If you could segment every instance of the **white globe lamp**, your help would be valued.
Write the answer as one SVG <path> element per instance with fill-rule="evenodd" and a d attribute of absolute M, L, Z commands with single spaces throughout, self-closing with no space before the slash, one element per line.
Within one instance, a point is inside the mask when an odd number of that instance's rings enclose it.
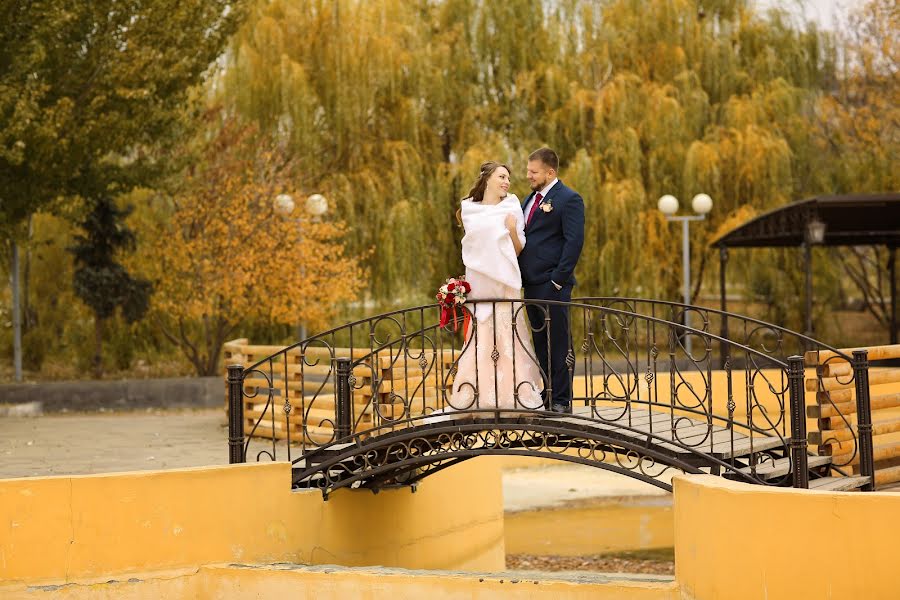
<path fill-rule="evenodd" d="M 679 205 L 677 198 L 672 195 L 666 194 L 659 198 L 658 203 L 658 208 L 664 215 L 674 215 L 678 211 Z"/>
<path fill-rule="evenodd" d="M 328 211 L 328 204 L 326 198 L 320 194 L 312 194 L 307 198 L 305 206 L 306 212 L 313 217 L 319 217 Z"/>
<path fill-rule="evenodd" d="M 292 197 L 288 194 L 278 194 L 273 201 L 273 209 L 279 216 L 285 217 L 289 215 L 294 211 L 295 203 Z"/>
<path fill-rule="evenodd" d="M 695 213 L 702 215 L 708 214 L 712 208 L 713 202 L 710 196 L 704 193 L 699 193 L 692 198 L 692 207 Z"/>

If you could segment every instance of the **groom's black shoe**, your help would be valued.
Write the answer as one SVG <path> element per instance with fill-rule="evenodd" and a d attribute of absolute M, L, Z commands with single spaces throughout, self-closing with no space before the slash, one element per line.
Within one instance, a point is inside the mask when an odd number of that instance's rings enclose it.
<path fill-rule="evenodd" d="M 551 411 L 559 413 L 568 414 L 572 413 L 571 407 L 569 404 L 557 403 L 553 403 L 551 406 Z"/>

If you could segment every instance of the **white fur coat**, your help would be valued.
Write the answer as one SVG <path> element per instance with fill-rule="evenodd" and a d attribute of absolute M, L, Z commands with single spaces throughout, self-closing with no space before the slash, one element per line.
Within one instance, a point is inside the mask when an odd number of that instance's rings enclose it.
<path fill-rule="evenodd" d="M 462 257 L 466 270 L 466 278 L 473 288 L 468 298 L 475 300 L 482 298 L 521 298 L 522 279 L 515 248 L 505 225 L 506 215 L 511 214 L 516 218 L 516 231 L 523 248 L 525 244 L 524 217 L 519 199 L 514 194 L 509 194 L 497 205 L 487 205 L 466 199 L 462 203 L 462 218 L 465 234 L 462 240 Z M 477 306 L 476 318 L 481 321 L 492 313 L 491 306 Z"/>

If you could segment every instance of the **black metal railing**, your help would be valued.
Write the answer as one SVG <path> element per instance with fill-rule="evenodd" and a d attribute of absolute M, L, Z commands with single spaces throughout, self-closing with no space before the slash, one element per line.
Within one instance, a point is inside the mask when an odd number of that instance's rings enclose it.
<path fill-rule="evenodd" d="M 588 452 L 592 464 L 618 462 L 616 469 L 643 476 L 649 464 L 657 465 L 652 477 L 659 477 L 669 468 L 702 470 L 752 482 L 808 487 L 810 478 L 856 470 L 871 476 L 872 459 L 867 367 L 864 355 L 851 357 L 806 336 L 748 317 L 678 303 L 629 298 L 577 298 L 569 302 L 490 300 L 464 305 L 462 326 L 438 328 L 439 309 L 435 304 L 394 311 L 351 323 L 297 343 L 247 367 L 229 366 L 230 454 L 232 462 L 283 456 L 307 470 L 342 465 L 344 479 L 376 477 L 374 466 L 366 476 L 362 466 L 348 467 L 347 456 L 357 452 L 393 478 L 403 460 L 419 474 L 447 467 L 447 456 L 463 459 L 481 452 L 551 454 L 550 444 L 561 458 Z M 819 444 L 820 448 L 841 449 L 832 463 L 810 469 L 806 424 L 805 370 L 811 369 L 821 389 L 823 372 L 837 363 L 853 365 L 842 385 L 854 384 L 859 437 L 854 431 L 845 403 L 828 400 L 830 418 L 841 419 L 852 439 Z M 574 386 L 571 396 L 572 416 L 549 412 L 554 388 L 564 389 L 566 382 Z M 557 327 L 570 331 L 568 349 L 555 355 L 550 342 Z M 409 439 L 392 457 L 387 446 L 381 454 L 376 440 L 400 439 Z M 550 307 L 567 308 L 568 321 L 553 323 Z M 524 439 L 538 431 L 540 439 Z"/>

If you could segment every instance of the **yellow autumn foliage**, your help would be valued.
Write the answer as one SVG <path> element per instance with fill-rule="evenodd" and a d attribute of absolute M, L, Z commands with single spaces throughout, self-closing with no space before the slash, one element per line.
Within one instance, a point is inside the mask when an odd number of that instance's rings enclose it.
<path fill-rule="evenodd" d="M 346 254 L 343 240 L 348 230 L 341 221 L 328 219 L 318 221 L 303 212 L 303 203 L 310 192 L 293 162 L 287 159 L 283 152 L 246 129 L 228 123 L 205 148 L 204 162 L 189 171 L 172 200 L 171 213 L 160 224 L 147 252 L 146 267 L 155 283 L 153 306 L 161 324 L 172 341 L 180 344 L 200 372 L 214 370 L 220 346 L 239 323 L 305 323 L 312 331 L 323 329 L 344 303 L 354 300 L 365 283 L 356 258 Z M 281 216 L 274 210 L 273 199 L 284 193 L 291 194 L 297 206 L 291 215 Z"/>

